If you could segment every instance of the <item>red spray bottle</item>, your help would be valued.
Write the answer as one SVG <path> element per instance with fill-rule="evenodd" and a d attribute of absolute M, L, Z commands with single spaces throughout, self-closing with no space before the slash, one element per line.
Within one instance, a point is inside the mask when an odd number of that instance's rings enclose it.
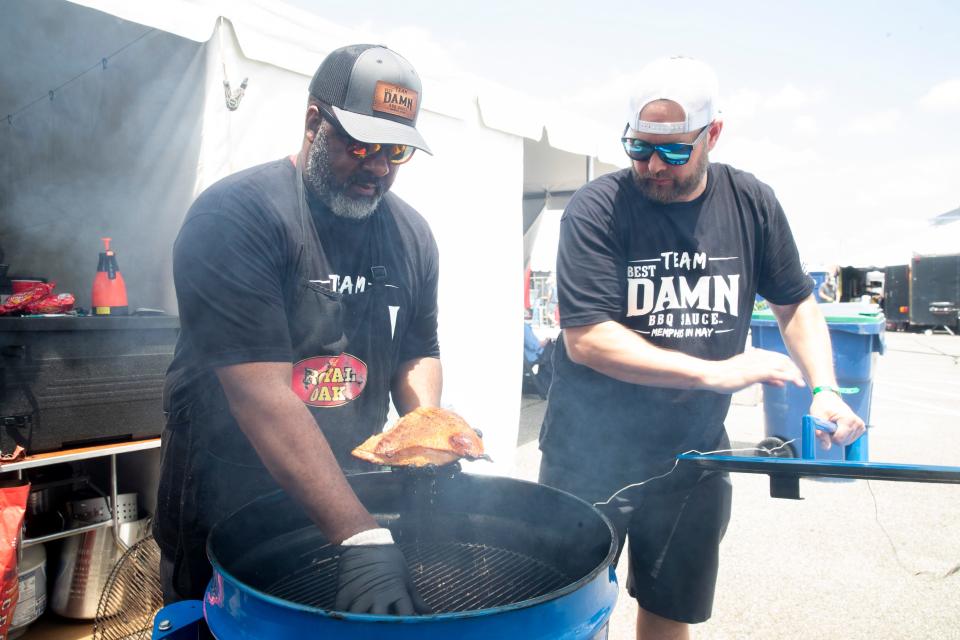
<path fill-rule="evenodd" d="M 104 243 L 105 251 L 99 254 L 99 262 L 92 289 L 92 306 L 94 315 L 128 315 L 128 304 L 125 283 L 119 270 L 115 254 L 109 247 L 111 238 L 105 237 L 101 239 Z"/>

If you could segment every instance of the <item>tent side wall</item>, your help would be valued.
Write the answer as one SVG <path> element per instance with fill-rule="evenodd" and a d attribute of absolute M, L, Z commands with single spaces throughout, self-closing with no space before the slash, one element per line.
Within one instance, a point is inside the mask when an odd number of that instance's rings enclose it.
<path fill-rule="evenodd" d="M 228 19 L 211 24 L 212 39 L 199 43 L 61 0 L 40 0 L 29 3 L 12 3 L 17 15 L 0 26 L 0 52 L 20 64 L 1 67 L 26 69 L 19 78 L 0 77 L 0 105 L 10 112 L 118 51 L 107 62 L 56 91 L 54 99 L 40 101 L 14 116 L 10 125 L 1 123 L 0 238 L 13 272 L 45 276 L 58 281 L 58 292 L 73 292 L 81 306 L 88 307 L 101 236 L 112 237 L 132 307 L 158 307 L 177 314 L 170 259 L 174 238 L 194 196 L 213 182 L 240 169 L 296 152 L 301 144 L 309 76 L 244 56 Z M 472 471 L 506 473 L 511 470 L 518 429 L 522 367 L 522 244 L 523 138 L 482 126 L 475 102 L 460 118 L 424 111 L 419 122 L 436 155 L 419 154 L 401 170 L 393 190 L 413 205 L 429 221 L 441 251 L 440 336 L 445 373 L 444 400 L 484 433 L 487 448 L 497 464 L 471 463 Z M 223 85 L 225 75 L 234 90 L 248 77 L 246 92 L 237 110 L 226 109 Z"/>
<path fill-rule="evenodd" d="M 131 307 L 161 307 L 174 314 L 169 253 L 183 214 L 191 201 L 201 141 L 201 113 L 206 72 L 202 47 L 191 41 L 59 1 L 43 0 L 29 3 L 7 3 L 7 17 L 0 27 L 0 56 L 16 63 L 0 67 L 0 103 L 11 118 L 0 126 L 0 240 L 12 273 L 47 277 L 58 282 L 56 291 L 74 293 L 80 306 L 89 307 L 91 287 L 103 236 L 111 237 L 127 285 Z M 59 86 L 50 98 L 47 91 Z"/>
<path fill-rule="evenodd" d="M 440 250 L 440 342 L 444 371 L 444 401 L 484 433 L 485 446 L 496 463 L 477 462 L 468 464 L 469 471 L 507 473 L 511 470 L 519 425 L 522 374 L 523 312 L 522 270 L 523 242 L 522 191 L 523 166 L 523 139 L 482 127 L 476 114 L 471 122 L 429 113 L 421 114 L 423 132 L 435 155 L 419 154 L 402 169 L 393 190 L 419 210 L 430 223 Z"/>

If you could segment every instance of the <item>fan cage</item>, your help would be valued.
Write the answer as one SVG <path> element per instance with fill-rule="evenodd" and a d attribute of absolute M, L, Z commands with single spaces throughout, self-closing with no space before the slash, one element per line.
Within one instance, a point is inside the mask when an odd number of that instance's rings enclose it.
<path fill-rule="evenodd" d="M 147 537 L 127 549 L 112 570 L 100 599 L 96 616 L 94 620 L 93 640 L 149 640 L 152 634 L 153 620 L 163 603 L 159 572 L 160 562 L 160 551 L 153 537 Z"/>

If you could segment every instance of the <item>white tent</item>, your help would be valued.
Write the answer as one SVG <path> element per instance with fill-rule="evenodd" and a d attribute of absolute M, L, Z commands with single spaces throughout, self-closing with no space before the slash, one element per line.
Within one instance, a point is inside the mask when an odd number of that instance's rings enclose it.
<path fill-rule="evenodd" d="M 189 204 L 201 190 L 231 172 L 295 152 L 300 146 L 309 77 L 327 52 L 350 42 L 378 42 L 376 35 L 348 30 L 313 15 L 273 1 L 159 0 L 0 0 L 0 54 L 0 207 L 0 240 L 13 273 L 46 276 L 59 282 L 57 290 L 76 293 L 80 306 L 87 306 L 101 236 L 111 236 L 127 283 L 131 307 L 154 307 L 176 312 L 169 261 L 172 243 Z M 425 80 L 421 127 L 436 155 L 419 154 L 401 173 L 393 189 L 428 218 L 441 250 L 440 334 L 445 370 L 445 399 L 481 430 L 497 465 L 472 469 L 509 472 L 517 433 L 521 382 L 523 234 L 545 205 L 556 206 L 590 176 L 612 170 L 621 160 L 615 132 L 601 132 L 593 125 L 444 65 L 442 56 L 413 41 L 385 43 L 408 57 Z M 246 87 L 238 106 L 227 104 L 245 79 Z"/>

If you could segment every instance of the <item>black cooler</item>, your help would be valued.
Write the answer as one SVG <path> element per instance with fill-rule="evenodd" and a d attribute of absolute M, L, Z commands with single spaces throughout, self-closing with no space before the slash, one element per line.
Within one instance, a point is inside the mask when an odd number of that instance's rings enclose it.
<path fill-rule="evenodd" d="M 9 453 L 19 444 L 32 453 L 111 442 L 135 440 L 157 436 L 163 430 L 162 391 L 165 373 L 172 359 L 180 321 L 176 316 L 117 317 L 44 317 L 0 318 L 0 452 Z"/>

